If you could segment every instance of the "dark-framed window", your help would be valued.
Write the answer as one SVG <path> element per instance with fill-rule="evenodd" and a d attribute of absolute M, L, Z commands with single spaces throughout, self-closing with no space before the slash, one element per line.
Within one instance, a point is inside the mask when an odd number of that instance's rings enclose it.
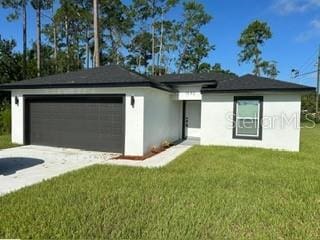
<path fill-rule="evenodd" d="M 262 129 L 263 107 L 263 96 L 234 96 L 233 127 L 233 138 L 239 139 L 243 139 L 262 140 Z"/>

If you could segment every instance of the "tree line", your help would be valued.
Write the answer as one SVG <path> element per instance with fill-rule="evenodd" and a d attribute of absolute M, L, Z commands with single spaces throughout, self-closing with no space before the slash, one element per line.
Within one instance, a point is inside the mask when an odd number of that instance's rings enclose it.
<path fill-rule="evenodd" d="M 129 5 L 120 0 L 58 0 L 0 0 L 0 7 L 11 11 L 7 17 L 8 21 L 20 21 L 23 26 L 21 38 L 23 48 L 22 53 L 14 51 L 17 40 L 0 38 L 0 82 L 8 82 L 65 72 L 102 65 L 113 64 L 120 64 L 141 73 L 151 75 L 160 75 L 173 72 L 180 73 L 223 72 L 229 74 L 235 74 L 228 70 L 223 69 L 219 63 L 211 64 L 204 61 L 215 48 L 203 31 L 203 27 L 213 20 L 212 14 L 207 12 L 204 6 L 195 0 L 132 0 Z M 237 43 L 241 50 L 239 54 L 239 64 L 251 62 L 253 66 L 253 73 L 259 76 L 263 75 L 275 78 L 278 74 L 276 62 L 263 60 L 261 46 L 272 37 L 272 31 L 266 22 L 254 21 L 242 32 Z M 35 24 L 28 22 L 28 10 L 31 6 L 36 16 L 36 36 L 27 36 L 28 27 Z M 180 18 L 176 19 L 172 16 L 177 6 L 183 10 Z M 34 38 L 37 40 L 28 48 L 27 41 Z"/>

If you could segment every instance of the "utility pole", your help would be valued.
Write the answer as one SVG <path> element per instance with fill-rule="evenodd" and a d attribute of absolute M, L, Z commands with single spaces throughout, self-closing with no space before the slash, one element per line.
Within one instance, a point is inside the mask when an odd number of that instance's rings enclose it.
<path fill-rule="evenodd" d="M 98 0 L 93 0 L 93 5 L 94 29 L 94 51 L 95 67 L 99 67 L 100 65 L 100 57 L 99 40 L 99 32 L 98 15 Z"/>
<path fill-rule="evenodd" d="M 319 49 L 318 57 L 317 72 L 317 81 L 316 96 L 316 113 L 320 112 L 319 111 L 319 99 L 320 83 L 320 46 Z"/>
<path fill-rule="evenodd" d="M 313 71 L 304 73 L 300 73 L 299 70 L 295 69 L 292 69 L 291 72 L 293 78 L 295 78 L 303 76 L 312 74 L 317 73 L 316 93 L 316 100 L 315 104 L 316 108 L 316 113 L 319 113 L 319 104 L 320 96 L 319 98 L 320 92 L 320 44 L 319 47 L 318 52 L 317 65 L 317 69 Z"/>

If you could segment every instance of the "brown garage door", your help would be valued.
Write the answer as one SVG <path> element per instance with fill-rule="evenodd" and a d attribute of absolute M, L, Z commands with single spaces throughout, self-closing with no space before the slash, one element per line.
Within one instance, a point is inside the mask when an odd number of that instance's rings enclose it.
<path fill-rule="evenodd" d="M 30 97 L 26 97 L 26 144 L 52 146 L 74 148 L 89 150 L 113 152 L 123 153 L 124 149 L 124 109 L 123 96 L 74 96 Z"/>

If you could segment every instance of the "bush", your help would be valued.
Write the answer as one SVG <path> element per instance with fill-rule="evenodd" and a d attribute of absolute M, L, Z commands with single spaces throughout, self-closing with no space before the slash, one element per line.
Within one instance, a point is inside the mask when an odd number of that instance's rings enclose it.
<path fill-rule="evenodd" d="M 310 121 L 314 122 L 318 124 L 320 123 L 320 112 L 316 113 L 306 113 L 308 112 L 302 114 L 302 121 L 305 122 L 310 122 Z"/>
<path fill-rule="evenodd" d="M 3 134 L 9 134 L 11 130 L 11 107 L 9 103 L 8 102 L 4 102 L 1 104 L 0 111 L 0 133 Z"/>
<path fill-rule="evenodd" d="M 169 148 L 171 145 L 169 141 L 166 140 L 162 142 L 161 147 L 164 148 Z"/>
<path fill-rule="evenodd" d="M 310 93 L 310 94 L 302 96 L 301 101 L 301 109 L 310 113 L 314 113 L 316 110 L 316 94 L 314 93 Z M 320 101 L 319 102 L 320 104 Z"/>

